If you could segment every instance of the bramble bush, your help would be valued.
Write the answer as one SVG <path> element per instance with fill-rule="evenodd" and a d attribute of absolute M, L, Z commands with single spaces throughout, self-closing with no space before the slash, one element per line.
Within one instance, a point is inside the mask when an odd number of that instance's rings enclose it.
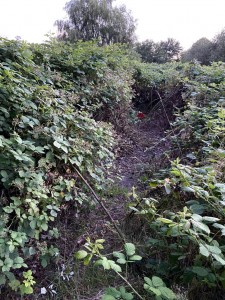
<path fill-rule="evenodd" d="M 114 160 L 113 149 L 115 143 L 113 127 L 122 130 L 128 123 L 132 97 L 134 105 L 156 109 L 159 102 L 163 107 L 162 113 L 174 114 L 172 123 L 167 133 L 171 140 L 172 148 L 167 154 L 172 164 L 157 172 L 149 181 L 148 196 L 131 208 L 140 218 L 144 218 L 146 229 L 140 246 L 127 242 L 122 251 L 116 251 L 110 256 L 101 254 L 103 240 L 87 241 L 85 250 L 80 250 L 76 256 L 87 264 L 93 259 L 100 267 L 115 272 L 125 283 L 124 287 L 107 289 L 103 299 L 127 299 L 151 297 L 158 299 L 175 299 L 176 295 L 168 288 L 178 284 L 189 289 L 216 288 L 219 293 L 225 287 L 225 245 L 223 237 L 225 233 L 224 215 L 225 191 L 224 177 L 225 163 L 224 135 L 225 115 L 225 72 L 224 63 L 214 63 L 210 66 L 201 66 L 195 63 L 186 64 L 174 63 L 161 65 L 141 63 L 131 51 L 120 45 L 100 47 L 94 42 L 79 42 L 73 45 L 53 40 L 40 45 L 0 39 L 0 177 L 1 194 L 0 211 L 0 285 L 23 295 L 33 293 L 36 279 L 35 275 L 40 263 L 43 267 L 60 254 L 53 241 L 59 236 L 56 220 L 66 205 L 75 211 L 81 207 L 87 208 L 94 200 L 80 178 L 77 170 L 81 172 L 96 191 L 105 191 L 106 175 Z M 143 287 L 135 287 L 129 283 L 128 264 L 140 261 L 139 268 L 142 272 Z"/>
<path fill-rule="evenodd" d="M 215 297 L 219 297 L 225 285 L 225 249 L 224 236 L 225 232 L 224 221 L 224 193 L 225 189 L 224 178 L 224 147 L 225 97 L 224 93 L 225 79 L 225 63 L 214 63 L 210 66 L 203 66 L 193 64 L 183 64 L 179 66 L 178 82 L 182 82 L 183 86 L 182 99 L 185 105 L 182 111 L 176 111 L 176 119 L 172 125 L 172 130 L 168 130 L 168 134 L 171 135 L 173 149 L 169 152 L 172 160 L 171 166 L 157 173 L 149 182 L 150 188 L 149 193 L 151 197 L 143 200 L 138 208 L 132 208 L 140 217 L 144 216 L 148 225 L 149 236 L 145 236 L 146 241 L 145 246 L 142 250 L 145 262 L 145 272 L 163 277 L 172 284 L 179 284 L 187 287 L 189 284 L 188 292 L 197 293 L 203 287 L 216 288 Z M 163 86 L 165 96 L 167 92 L 167 86 Z M 174 154 L 181 156 L 174 160 Z M 151 82 L 155 77 L 151 76 Z M 170 84 L 168 89 L 172 90 Z"/>
<path fill-rule="evenodd" d="M 1 216 L 0 229 L 0 264 L 1 270 L 0 285 L 7 285 L 13 290 L 25 295 L 33 292 L 35 270 L 39 260 L 44 268 L 49 262 L 50 258 L 58 256 L 58 249 L 54 247 L 52 241 L 58 237 L 58 231 L 54 224 L 57 217 L 61 212 L 65 204 L 70 204 L 76 211 L 76 207 L 88 205 L 93 202 L 92 197 L 84 186 L 74 168 L 78 168 L 96 190 L 101 190 L 106 183 L 105 174 L 112 162 L 113 156 L 112 150 L 114 145 L 112 127 L 108 124 L 94 120 L 93 115 L 103 104 L 108 106 L 113 114 L 119 104 L 123 102 L 129 104 L 132 92 L 130 86 L 130 76 L 125 74 L 126 57 L 124 67 L 121 63 L 123 50 L 117 47 L 118 58 L 113 49 L 97 47 L 94 43 L 78 43 L 75 47 L 53 41 L 42 45 L 29 45 L 24 42 L 0 39 L 0 163 L 1 197 L 0 212 Z M 36 264 L 30 263 L 35 260 Z"/>

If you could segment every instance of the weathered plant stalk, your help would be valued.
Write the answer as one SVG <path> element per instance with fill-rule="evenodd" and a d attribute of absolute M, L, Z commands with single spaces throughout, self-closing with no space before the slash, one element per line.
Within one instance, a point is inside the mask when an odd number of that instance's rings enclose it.
<path fill-rule="evenodd" d="M 113 225 L 120 237 L 123 241 L 125 244 L 126 242 L 126 240 L 122 232 L 109 212 L 105 206 L 103 202 L 98 196 L 93 189 L 89 183 L 84 177 L 78 169 L 72 165 L 73 168 L 81 179 L 85 184 L 91 192 L 93 195 L 95 199 L 100 205 L 103 209 L 111 221 Z"/>

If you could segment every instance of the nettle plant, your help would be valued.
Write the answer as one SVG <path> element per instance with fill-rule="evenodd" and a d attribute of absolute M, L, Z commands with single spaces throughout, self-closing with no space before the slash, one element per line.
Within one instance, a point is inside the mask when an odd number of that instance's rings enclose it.
<path fill-rule="evenodd" d="M 81 110 L 76 110 L 74 102 L 54 86 L 53 79 L 55 72 L 45 71 L 42 67 L 35 64 L 32 59 L 32 53 L 25 43 L 5 40 L 3 38 L 0 42 L 0 98 L 1 102 L 0 113 L 0 181 L 1 191 L 0 214 L 0 266 L 1 270 L 0 281 L 1 285 L 7 284 L 14 290 L 24 294 L 32 293 L 34 281 L 32 277 L 32 270 L 23 273 L 24 268 L 29 268 L 29 261 L 40 258 L 43 268 L 47 265 L 51 257 L 58 256 L 58 250 L 51 245 L 52 239 L 58 238 L 58 230 L 52 226 L 65 202 L 75 208 L 81 205 L 89 205 L 93 200 L 76 173 L 77 167 L 97 190 L 101 190 L 105 184 L 105 174 L 113 159 L 112 149 L 114 142 L 110 125 L 97 122 L 91 118 L 89 114 Z M 48 237 L 42 242 L 43 232 Z"/>

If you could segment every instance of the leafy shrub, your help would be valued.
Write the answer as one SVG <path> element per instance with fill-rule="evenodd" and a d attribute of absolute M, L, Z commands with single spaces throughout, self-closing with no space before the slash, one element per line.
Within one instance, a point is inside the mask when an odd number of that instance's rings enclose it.
<path fill-rule="evenodd" d="M 39 258 L 43 267 L 47 265 L 51 257 L 58 256 L 58 249 L 53 247 L 52 242 L 58 235 L 57 228 L 52 227 L 66 202 L 75 208 L 81 205 L 88 205 L 93 201 L 90 195 L 79 179 L 76 167 L 84 174 L 97 190 L 102 189 L 106 182 L 105 173 L 113 159 L 112 148 L 114 144 L 111 126 L 94 120 L 91 114 L 95 107 L 104 102 L 103 95 L 107 90 L 107 84 L 113 88 L 105 102 L 119 102 L 118 93 L 124 94 L 124 99 L 128 102 L 130 96 L 129 83 L 124 81 L 120 86 L 120 91 L 114 96 L 114 87 L 117 91 L 119 72 L 109 68 L 99 55 L 94 56 L 94 52 L 97 48 L 91 50 L 87 47 L 83 49 L 80 43 L 74 51 L 68 46 L 64 50 L 57 45 L 28 45 L 23 42 L 0 39 L 0 97 L 1 101 L 0 116 L 0 163 L 1 197 L 0 212 L 1 216 L 0 231 L 0 241 L 1 245 L 0 258 L 1 275 L 0 284 L 8 284 L 13 290 L 20 291 L 21 294 L 32 293 L 33 278 L 31 274 L 23 273 L 24 268 L 29 268 L 31 260 Z M 98 71 L 99 90 L 95 96 L 94 87 L 90 90 L 94 82 L 95 75 Z M 85 68 L 83 55 L 89 63 Z M 88 90 L 85 91 L 85 84 L 90 81 Z M 85 101 L 84 93 L 90 94 Z M 107 77 L 106 70 L 112 71 Z M 87 111 L 84 109 L 88 102 Z M 70 57 L 67 51 L 71 51 Z M 91 54 L 93 59 L 89 61 Z M 46 236 L 45 241 L 41 237 Z M 26 282 L 23 285 L 23 277 Z M 60 55 L 63 50 L 64 56 Z M 96 98 L 96 102 L 91 101 Z"/>
<path fill-rule="evenodd" d="M 181 157 L 173 161 L 170 168 L 161 171 L 150 183 L 150 188 L 155 197 L 143 200 L 142 207 L 136 213 L 146 216 L 151 236 L 146 243 L 147 250 L 143 250 L 145 254 L 146 268 L 159 276 L 163 276 L 172 282 L 184 284 L 192 284 L 196 286 L 206 285 L 210 287 L 224 288 L 225 245 L 224 240 L 224 180 L 224 99 L 225 69 L 223 63 L 215 63 L 211 66 L 203 67 L 197 64 L 182 65 L 177 76 L 183 84 L 185 88 L 182 94 L 183 100 L 186 104 L 182 112 L 178 113 L 176 120 L 173 124 L 173 130 L 168 133 L 172 135 L 174 149 L 179 145 Z M 171 88 L 165 85 L 166 91 Z"/>

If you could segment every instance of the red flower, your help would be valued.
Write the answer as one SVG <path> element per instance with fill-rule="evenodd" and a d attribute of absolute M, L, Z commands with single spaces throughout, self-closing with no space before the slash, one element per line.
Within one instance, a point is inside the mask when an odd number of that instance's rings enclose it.
<path fill-rule="evenodd" d="M 145 118 L 145 114 L 142 112 L 138 112 L 137 117 L 139 119 L 144 119 Z"/>

